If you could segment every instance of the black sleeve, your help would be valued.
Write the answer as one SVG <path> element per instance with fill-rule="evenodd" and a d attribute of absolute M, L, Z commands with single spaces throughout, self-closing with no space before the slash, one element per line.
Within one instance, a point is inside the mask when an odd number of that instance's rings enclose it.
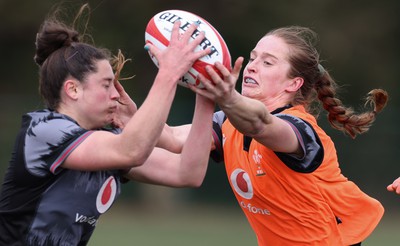
<path fill-rule="evenodd" d="M 316 170 L 321 164 L 324 156 L 324 152 L 322 144 L 318 136 L 312 126 L 307 122 L 299 118 L 290 115 L 282 114 L 277 114 L 276 116 L 288 122 L 291 126 L 296 134 L 300 144 L 303 150 L 304 156 L 300 157 L 295 156 L 287 153 L 276 152 L 276 155 L 290 168 L 295 171 L 305 173 L 310 173 Z"/>
<path fill-rule="evenodd" d="M 222 162 L 224 158 L 223 152 L 222 141 L 222 125 L 226 118 L 225 114 L 221 111 L 219 111 L 214 113 L 213 120 L 213 131 L 212 133 L 215 146 L 215 150 L 211 151 L 210 156 L 215 162 Z"/>

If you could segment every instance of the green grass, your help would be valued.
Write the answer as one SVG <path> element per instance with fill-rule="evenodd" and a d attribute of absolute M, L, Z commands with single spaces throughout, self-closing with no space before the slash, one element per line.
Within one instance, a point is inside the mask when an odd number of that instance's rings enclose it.
<path fill-rule="evenodd" d="M 97 228 L 88 246 L 118 246 L 122 245 L 165 246 L 184 246 L 189 245 L 194 246 L 215 245 L 222 246 L 257 245 L 255 237 L 244 216 L 238 207 L 204 206 L 194 207 L 190 205 L 183 205 L 181 208 L 169 209 L 143 208 L 127 204 L 122 205 L 117 203 L 112 209 L 102 216 L 97 225 Z M 400 245 L 400 215 L 390 210 L 390 215 L 386 214 L 377 228 L 369 238 L 363 242 L 362 246 L 387 246 Z"/>
<path fill-rule="evenodd" d="M 188 207 L 171 210 L 167 209 L 160 211 L 156 209 L 148 209 L 141 207 L 130 207 L 118 205 L 114 207 L 107 213 L 103 215 L 97 225 L 96 230 L 89 244 L 90 246 L 127 245 L 165 246 L 172 245 L 176 246 L 185 245 L 197 246 L 204 245 L 256 245 L 256 239 L 241 211 L 237 209 L 227 208 L 228 209 L 207 207 L 189 208 Z"/>

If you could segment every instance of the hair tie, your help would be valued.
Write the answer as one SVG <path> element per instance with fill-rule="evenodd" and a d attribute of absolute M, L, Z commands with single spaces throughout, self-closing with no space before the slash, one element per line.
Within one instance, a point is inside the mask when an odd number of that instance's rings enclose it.
<path fill-rule="evenodd" d="M 75 51 L 74 53 L 64 60 L 67 62 L 76 55 L 78 54 L 78 51 Z"/>

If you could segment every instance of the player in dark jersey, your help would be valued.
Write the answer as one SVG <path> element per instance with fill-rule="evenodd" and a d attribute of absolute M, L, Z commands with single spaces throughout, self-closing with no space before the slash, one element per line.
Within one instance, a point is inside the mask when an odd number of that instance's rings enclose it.
<path fill-rule="evenodd" d="M 0 195 L 0 245 L 21 245 L 25 246 L 56 245 L 70 246 L 87 244 L 101 214 L 108 210 L 120 193 L 121 183 L 129 179 L 175 187 L 190 186 L 195 187 L 201 184 L 207 167 L 209 150 L 205 149 L 203 153 L 191 153 L 192 148 L 211 145 L 209 136 L 202 133 L 211 131 L 211 126 L 214 103 L 201 96 L 197 96 L 191 131 L 184 144 L 171 142 L 168 136 L 174 133 L 173 129 L 165 124 L 177 87 L 177 81 L 192 65 L 194 61 L 207 54 L 211 50 L 193 51 L 205 36 L 201 33 L 196 39 L 189 43 L 191 33 L 195 30 L 196 25 L 191 26 L 181 37 L 178 30 L 179 21 L 174 26 L 169 47 L 162 52 L 151 45 L 147 47 L 159 62 L 159 70 L 147 98 L 139 109 L 126 93 L 117 79 L 125 61 L 122 55 L 118 55 L 115 72 L 112 67 L 109 52 L 81 41 L 78 32 L 52 17 L 45 21 L 37 34 L 35 62 L 39 65 L 40 77 L 40 92 L 48 108 L 25 114 L 22 118 L 22 125 L 16 140 L 10 163 L 3 182 Z M 89 9 L 85 4 L 79 13 Z"/>

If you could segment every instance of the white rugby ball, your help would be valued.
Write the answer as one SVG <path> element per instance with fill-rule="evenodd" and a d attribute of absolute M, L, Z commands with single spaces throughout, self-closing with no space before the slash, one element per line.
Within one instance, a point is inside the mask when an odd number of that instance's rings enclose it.
<path fill-rule="evenodd" d="M 145 32 L 145 43 L 150 43 L 162 50 L 169 46 L 173 25 L 175 21 L 180 20 L 181 24 L 180 29 L 180 33 L 182 33 L 188 28 L 190 24 L 197 22 L 199 25 L 195 32 L 194 32 L 190 41 L 193 41 L 200 31 L 205 31 L 205 37 L 200 44 L 195 50 L 205 49 L 209 47 L 211 48 L 210 54 L 201 58 L 195 62 L 188 72 L 179 80 L 179 84 L 186 87 L 190 84 L 197 86 L 195 87 L 204 88 L 198 78 L 198 74 L 200 73 L 209 78 L 208 74 L 206 73 L 205 68 L 208 64 L 213 66 L 216 61 L 220 62 L 230 70 L 231 68 L 231 58 L 230 53 L 226 44 L 222 37 L 212 25 L 199 16 L 189 12 L 181 10 L 165 10 L 155 15 L 148 23 Z M 158 63 L 154 56 L 149 53 L 151 58 L 158 68 Z"/>

